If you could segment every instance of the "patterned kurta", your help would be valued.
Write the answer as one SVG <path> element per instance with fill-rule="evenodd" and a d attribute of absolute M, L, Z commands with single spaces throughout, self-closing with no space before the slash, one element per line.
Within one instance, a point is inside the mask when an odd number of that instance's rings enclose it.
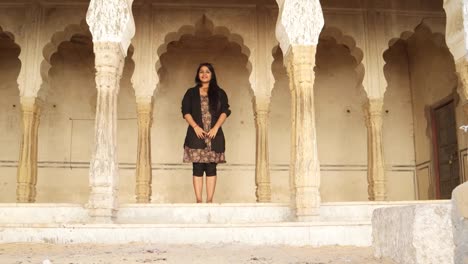
<path fill-rule="evenodd" d="M 183 162 L 192 163 L 225 163 L 225 156 L 224 152 L 222 153 L 217 153 L 211 149 L 211 139 L 205 137 L 206 148 L 202 149 L 192 149 L 186 146 L 185 145 L 184 151 Z M 209 132 L 211 128 L 211 115 L 209 111 L 209 100 L 208 96 L 201 95 L 201 107 L 203 128 L 205 132 Z"/>

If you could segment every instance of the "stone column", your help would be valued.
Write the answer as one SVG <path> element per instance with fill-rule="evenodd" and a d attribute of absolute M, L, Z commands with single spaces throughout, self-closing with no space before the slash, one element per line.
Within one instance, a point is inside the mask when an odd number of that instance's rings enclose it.
<path fill-rule="evenodd" d="M 36 194 L 37 172 L 38 131 L 40 116 L 40 108 L 38 105 L 38 100 L 34 97 L 22 97 L 21 100 L 23 129 L 23 135 L 20 148 L 20 153 L 17 176 L 17 202 L 22 203 L 28 203 L 35 202 Z"/>
<path fill-rule="evenodd" d="M 256 175 L 255 179 L 256 185 L 256 194 L 257 202 L 271 202 L 271 186 L 269 170 L 269 159 L 268 136 L 268 119 L 270 108 L 270 97 L 265 96 L 263 97 L 255 97 L 255 109 L 256 131 Z"/>
<path fill-rule="evenodd" d="M 145 97 L 143 98 L 137 98 L 138 133 L 137 161 L 136 164 L 136 197 L 137 203 L 147 203 L 151 202 L 151 195 L 152 191 L 151 186 L 152 181 L 151 136 L 152 112 L 152 97 Z"/>
<path fill-rule="evenodd" d="M 369 200 L 374 201 L 382 201 L 386 200 L 385 174 L 383 153 L 382 132 L 382 127 L 383 123 L 382 121 L 383 101 L 382 97 L 377 99 L 369 99 L 367 103 L 363 105 L 367 129 L 368 159 L 368 192 Z"/>
<path fill-rule="evenodd" d="M 111 220 L 115 215 L 117 208 L 118 171 L 117 146 L 117 97 L 119 90 L 119 84 L 123 68 L 124 58 L 119 44 L 111 42 L 100 42 L 94 44 L 96 75 L 96 81 L 98 93 L 97 102 L 95 128 L 95 144 L 90 166 L 90 172 L 89 176 L 91 191 L 88 205 L 91 217 L 105 221 Z"/>
<path fill-rule="evenodd" d="M 316 49 L 320 33 L 324 25 L 324 19 L 321 5 L 319 0 L 276 0 L 279 7 L 278 20 L 276 26 L 276 36 L 283 52 L 285 65 L 287 69 L 290 82 L 292 113 L 290 176 L 291 196 L 291 207 L 295 209 L 296 219 L 300 221 L 314 220 L 318 217 L 320 206 L 320 166 L 318 158 L 317 141 L 315 124 L 314 95 L 313 91 L 315 78 L 314 70 Z"/>
<path fill-rule="evenodd" d="M 314 98 L 314 85 L 315 77 L 314 70 L 315 62 L 316 46 L 291 46 L 289 53 L 286 57 L 288 74 L 292 82 L 291 96 L 295 98 L 293 104 L 294 115 L 292 132 L 294 141 L 290 144 L 295 147 L 294 159 L 290 162 L 294 162 L 295 209 L 298 220 L 303 221 L 311 220 L 319 215 L 320 200 L 319 186 L 320 188 L 320 166 L 318 158 L 317 141 L 315 121 Z"/>
<path fill-rule="evenodd" d="M 97 97 L 95 128 L 95 144 L 91 160 L 89 176 L 90 184 L 90 196 L 87 206 L 92 221 L 99 222 L 113 222 L 117 209 L 117 193 L 119 182 L 117 151 L 117 99 L 124 61 L 131 40 L 135 33 L 135 29 L 132 11 L 132 0 L 91 0 L 86 17 L 93 39 L 95 58 Z"/>

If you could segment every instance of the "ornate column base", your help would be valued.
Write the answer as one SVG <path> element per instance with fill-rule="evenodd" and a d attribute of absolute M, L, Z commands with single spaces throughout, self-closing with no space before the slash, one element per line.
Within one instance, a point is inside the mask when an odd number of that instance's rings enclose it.
<path fill-rule="evenodd" d="M 296 212 L 297 221 L 316 221 L 320 219 L 320 193 L 318 188 L 314 187 L 296 187 Z"/>
<path fill-rule="evenodd" d="M 89 215 L 92 222 L 97 223 L 113 223 L 116 218 L 117 212 L 117 208 L 115 205 L 115 201 L 116 197 L 114 197 L 117 191 L 116 189 L 110 186 L 93 186 L 90 196 L 90 200 L 93 199 L 85 206 L 88 210 Z"/>

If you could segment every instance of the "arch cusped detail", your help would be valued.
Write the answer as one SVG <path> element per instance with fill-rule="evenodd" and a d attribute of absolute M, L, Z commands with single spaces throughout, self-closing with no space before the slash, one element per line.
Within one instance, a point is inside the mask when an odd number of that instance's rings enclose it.
<path fill-rule="evenodd" d="M 43 98 L 47 95 L 47 91 L 49 84 L 49 71 L 52 67 L 51 60 L 53 54 L 57 52 L 59 47 L 62 42 L 69 41 L 71 40 L 73 36 L 78 35 L 88 37 L 92 39 L 88 26 L 84 20 L 78 25 L 73 24 L 66 26 L 63 31 L 57 32 L 52 36 L 49 43 L 44 46 L 43 51 L 43 56 L 44 58 L 41 64 L 40 72 L 43 82 L 41 86 L 40 91 L 38 91 L 38 96 Z"/>
<path fill-rule="evenodd" d="M 362 64 L 363 58 L 363 52 L 360 48 L 356 46 L 356 42 L 352 36 L 346 35 L 339 29 L 335 27 L 328 27 L 326 24 L 320 35 L 319 40 L 319 44 L 321 39 L 329 39 L 331 38 L 335 40 L 337 45 L 343 45 L 349 49 L 350 54 L 355 60 L 356 64 L 355 71 L 358 77 L 359 89 L 364 89 L 362 82 L 364 78 L 365 72 L 365 68 L 363 62 Z"/>
<path fill-rule="evenodd" d="M 251 51 L 244 43 L 244 41 L 241 35 L 232 32 L 227 28 L 223 26 L 215 26 L 213 22 L 208 18 L 204 14 L 194 25 L 184 25 L 180 27 L 178 31 L 169 33 L 165 36 L 164 43 L 157 48 L 157 54 L 159 59 L 157 61 L 155 67 L 156 72 L 158 72 L 162 69 L 162 65 L 160 57 L 167 52 L 169 44 L 175 42 L 180 41 L 183 37 L 188 36 L 195 36 L 212 37 L 218 35 L 226 38 L 228 42 L 234 43 L 238 45 L 241 49 L 241 53 L 247 57 L 247 63 L 246 67 L 249 73 L 249 77 L 250 87 L 254 86 L 253 78 L 254 78 L 253 68 L 252 64 L 250 60 Z M 251 89 L 252 96 L 254 91 Z"/>

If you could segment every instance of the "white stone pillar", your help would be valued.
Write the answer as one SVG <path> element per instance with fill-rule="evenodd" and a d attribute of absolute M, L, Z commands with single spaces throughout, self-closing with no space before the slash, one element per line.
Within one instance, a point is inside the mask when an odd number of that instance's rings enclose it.
<path fill-rule="evenodd" d="M 320 166 L 318 156 L 316 131 L 315 122 L 314 95 L 313 91 L 315 78 L 314 68 L 315 64 L 315 56 L 319 35 L 324 25 L 323 14 L 319 0 L 277 0 L 280 9 L 276 29 L 276 35 L 284 55 L 286 66 L 290 80 L 293 113 L 291 135 L 291 172 L 292 198 L 292 204 L 298 221 L 306 221 L 315 219 L 319 216 L 320 200 Z"/>
<path fill-rule="evenodd" d="M 271 202 L 271 183 L 269 169 L 269 159 L 268 136 L 268 119 L 270 108 L 270 97 L 266 96 L 259 97 L 257 95 L 255 98 L 255 110 L 256 132 L 256 175 L 255 179 L 256 185 L 256 194 L 257 202 Z"/>
<path fill-rule="evenodd" d="M 125 56 L 135 31 L 131 8 L 132 0 L 91 0 L 87 15 L 87 21 L 93 36 L 96 73 L 96 83 L 98 92 L 95 127 L 95 144 L 91 161 L 89 176 L 91 190 L 88 205 L 90 217 L 97 222 L 112 222 L 118 209 L 117 202 L 117 192 L 119 181 L 117 151 L 117 99 L 120 81 L 123 69 Z"/>
<path fill-rule="evenodd" d="M 383 120 L 382 122 L 383 100 L 381 97 L 376 99 L 369 99 L 363 107 L 364 109 L 367 129 L 368 161 L 368 197 L 370 201 L 382 201 L 386 200 L 386 185 L 385 170 L 383 154 L 383 145 L 382 140 L 383 136 L 382 132 Z"/>
<path fill-rule="evenodd" d="M 40 108 L 38 104 L 38 99 L 34 97 L 21 97 L 22 121 L 23 134 L 20 149 L 20 154 L 17 175 L 17 202 L 22 203 L 30 203 L 35 202 L 36 194 L 37 172 L 38 131 L 40 116 Z"/>
<path fill-rule="evenodd" d="M 136 197 L 137 203 L 147 203 L 151 202 L 151 196 L 152 190 L 151 185 L 152 181 L 151 138 L 152 110 L 152 97 L 145 97 L 143 98 L 137 98 L 138 135 L 137 155 L 136 170 Z"/>
<path fill-rule="evenodd" d="M 293 85 L 291 97 L 295 97 L 294 108 L 294 128 L 291 129 L 294 134 L 294 141 L 290 144 L 295 146 L 294 163 L 295 210 L 298 220 L 310 220 L 319 215 L 319 209 L 321 200 L 319 191 L 320 183 L 320 165 L 318 156 L 314 102 L 314 95 L 313 91 L 315 76 L 314 71 L 316 46 L 293 46 L 286 58 L 288 65 L 287 69 Z"/>

